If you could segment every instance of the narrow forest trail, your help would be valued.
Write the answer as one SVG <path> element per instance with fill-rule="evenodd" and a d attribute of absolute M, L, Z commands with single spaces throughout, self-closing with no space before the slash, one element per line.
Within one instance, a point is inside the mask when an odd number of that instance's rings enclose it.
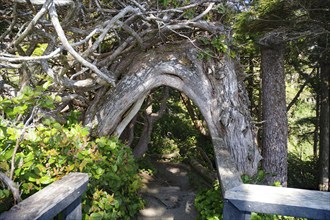
<path fill-rule="evenodd" d="M 185 220 L 187 219 L 192 220 L 196 219 L 197 215 L 194 205 L 195 193 L 193 188 L 190 184 L 188 174 L 189 169 L 185 165 L 166 162 L 154 162 L 153 164 L 157 170 L 156 174 L 152 176 L 146 173 L 141 174 L 143 178 L 144 186 L 141 191 L 142 195 L 146 202 L 145 208 L 141 210 L 137 218 L 139 220 Z"/>

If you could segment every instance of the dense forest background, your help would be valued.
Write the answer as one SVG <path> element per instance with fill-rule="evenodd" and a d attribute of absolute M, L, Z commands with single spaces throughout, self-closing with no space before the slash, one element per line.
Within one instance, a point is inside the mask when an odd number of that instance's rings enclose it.
<path fill-rule="evenodd" d="M 203 179 L 200 183 L 192 178 L 201 192 L 196 198 L 196 206 L 205 220 L 221 214 L 220 185 L 215 181 L 216 171 L 214 151 L 209 131 L 202 112 L 186 94 L 166 86 L 155 88 L 137 103 L 138 109 L 133 106 L 123 117 L 135 113 L 128 122 L 119 124 L 113 136 L 101 136 L 89 126 L 95 122 L 90 117 L 98 111 L 98 104 L 111 94 L 125 75 L 129 65 L 126 56 L 138 60 L 141 51 L 147 53 L 155 49 L 166 50 L 183 41 L 198 49 L 198 60 L 222 62 L 226 56 L 234 60 L 238 81 L 244 81 L 256 144 L 263 158 L 255 175 L 241 173 L 244 182 L 329 191 L 329 140 L 330 2 L 326 0 L 235 0 L 203 1 L 169 0 L 150 1 L 128 0 L 90 0 L 6 1 L 0 0 L 0 181 L 0 212 L 7 210 L 14 204 L 70 172 L 87 172 L 91 177 L 89 189 L 85 196 L 83 210 L 85 218 L 130 219 L 144 206 L 138 191 L 142 184 L 138 174 L 142 170 L 153 173 L 150 157 L 158 157 L 191 165 Z"/>

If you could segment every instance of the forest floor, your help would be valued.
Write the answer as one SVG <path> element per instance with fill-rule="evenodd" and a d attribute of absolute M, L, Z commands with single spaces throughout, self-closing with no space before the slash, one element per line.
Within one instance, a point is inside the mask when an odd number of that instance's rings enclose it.
<path fill-rule="evenodd" d="M 193 187 L 190 183 L 188 175 L 189 171 L 189 167 L 181 163 L 177 164 L 177 163 L 153 161 L 153 165 L 157 171 L 155 174 L 151 175 L 146 172 L 141 173 L 144 185 L 141 191 L 143 197 L 146 202 L 145 208 L 138 213 L 137 220 L 187 220 L 185 219 L 193 220 L 198 216 L 194 206 L 194 201 L 196 193 Z"/>

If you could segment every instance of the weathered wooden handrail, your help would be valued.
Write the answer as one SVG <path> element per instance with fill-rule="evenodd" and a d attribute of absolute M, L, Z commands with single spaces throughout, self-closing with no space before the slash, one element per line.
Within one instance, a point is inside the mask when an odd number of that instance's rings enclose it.
<path fill-rule="evenodd" d="M 326 192 L 280 187 L 265 186 L 261 185 L 242 184 L 242 185 L 233 188 L 225 192 L 224 210 L 223 217 L 224 220 L 231 220 L 233 219 L 238 220 L 243 219 L 245 220 L 250 219 L 251 212 L 282 215 L 314 219 L 330 219 L 330 193 Z"/>
<path fill-rule="evenodd" d="M 81 197 L 83 192 L 87 191 L 88 175 L 85 173 L 71 173 L 59 180 L 53 183 L 24 200 L 13 207 L 9 211 L 5 212 L 0 215 L 0 220 L 33 220 L 31 219 L 46 220 L 51 219 L 56 216 L 61 212 L 63 216 L 63 219 L 69 220 L 76 220 L 82 218 L 81 202 Z"/>

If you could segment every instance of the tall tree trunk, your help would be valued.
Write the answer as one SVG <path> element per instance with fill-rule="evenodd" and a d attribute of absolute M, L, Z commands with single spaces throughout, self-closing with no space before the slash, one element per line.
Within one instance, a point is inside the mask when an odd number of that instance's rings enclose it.
<path fill-rule="evenodd" d="M 276 45 L 276 47 L 270 47 L 262 46 L 261 51 L 262 84 L 262 108 L 264 124 L 263 129 L 262 152 L 263 159 L 262 162 L 262 166 L 267 175 L 266 180 L 267 184 L 272 184 L 276 181 L 280 181 L 283 186 L 287 186 L 287 149 L 288 127 L 286 107 L 285 73 L 284 72 L 284 50 L 282 45 Z"/>
<path fill-rule="evenodd" d="M 320 77 L 321 81 L 321 90 L 320 94 L 321 98 L 320 117 L 320 157 L 319 155 L 320 163 L 320 176 L 319 189 L 323 191 L 329 191 L 329 174 L 330 176 L 329 169 L 329 78 L 330 64 L 328 63 L 322 62 L 321 65 Z"/>
<path fill-rule="evenodd" d="M 315 107 L 316 111 L 315 116 L 316 120 L 315 121 L 315 127 L 313 137 L 313 153 L 314 157 L 316 157 L 320 154 L 318 153 L 319 145 L 319 136 L 320 118 L 320 98 L 319 89 L 314 89 L 316 92 L 316 102 Z M 317 71 L 317 76 L 316 76 L 319 81 L 320 79 L 320 69 L 318 66 Z"/>

